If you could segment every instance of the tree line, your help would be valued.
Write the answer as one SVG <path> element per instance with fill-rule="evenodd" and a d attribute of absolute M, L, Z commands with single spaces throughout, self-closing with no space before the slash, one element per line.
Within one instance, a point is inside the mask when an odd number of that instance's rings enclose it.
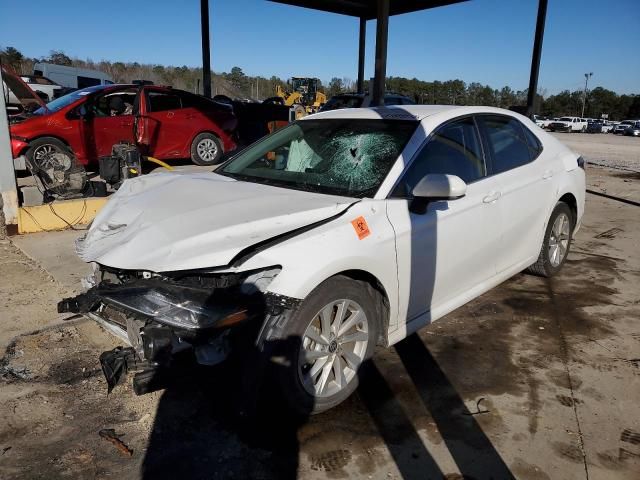
<path fill-rule="evenodd" d="M 64 52 L 52 50 L 46 58 L 28 58 L 12 46 L 0 50 L 0 60 L 14 68 L 19 73 L 32 74 L 34 63 L 43 62 L 100 70 L 110 75 L 115 82 L 126 83 L 136 80 L 150 80 L 157 84 L 164 84 L 202 94 L 202 69 L 197 67 L 142 64 L 135 62 L 120 62 L 84 60 L 67 56 Z M 386 81 L 387 90 L 406 95 L 418 104 L 482 105 L 506 108 L 526 105 L 527 90 L 514 90 L 508 86 L 498 89 L 475 82 L 467 83 L 460 79 L 443 81 L 428 81 L 398 77 L 388 77 Z M 286 90 L 287 81 L 276 76 L 267 77 L 246 75 L 241 68 L 236 66 L 228 72 L 212 73 L 212 93 L 241 99 L 262 100 L 275 95 L 276 86 L 280 86 Z M 611 119 L 640 118 L 640 94 L 620 94 L 602 87 L 596 87 L 587 92 L 584 116 L 598 118 L 605 114 Z M 546 95 L 546 91 L 539 91 L 536 96 L 534 110 L 537 114 L 554 117 L 565 115 L 581 116 L 584 90 L 565 90 L 553 95 Z M 334 77 L 326 85 L 320 84 L 320 89 L 330 97 L 337 94 L 356 91 L 355 83 L 352 79 Z M 364 88 L 368 88 L 367 80 Z"/>

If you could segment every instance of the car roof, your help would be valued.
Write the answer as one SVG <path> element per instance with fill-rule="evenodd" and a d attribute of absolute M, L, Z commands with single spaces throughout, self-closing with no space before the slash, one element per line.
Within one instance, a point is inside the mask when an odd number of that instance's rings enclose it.
<path fill-rule="evenodd" d="M 313 119 L 345 118 L 358 119 L 385 119 L 408 120 L 422 120 L 428 117 L 438 114 L 445 116 L 455 117 L 469 114 L 486 113 L 506 114 L 512 116 L 519 115 L 515 112 L 495 107 L 479 106 L 430 105 L 398 105 L 392 106 L 361 108 L 353 108 L 333 110 L 317 113 L 303 118 L 302 120 Z"/>

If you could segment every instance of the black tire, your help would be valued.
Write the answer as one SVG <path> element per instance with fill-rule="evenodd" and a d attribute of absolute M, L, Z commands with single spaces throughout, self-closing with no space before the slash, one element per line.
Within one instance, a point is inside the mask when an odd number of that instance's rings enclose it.
<path fill-rule="evenodd" d="M 66 155 L 69 159 L 69 168 L 75 163 L 75 156 L 68 146 L 59 139 L 52 137 L 41 137 L 29 143 L 29 148 L 26 153 L 27 160 L 40 168 L 47 167 L 44 163 L 48 153 L 60 153 Z"/>
<path fill-rule="evenodd" d="M 218 164 L 221 160 L 223 153 L 223 149 L 222 144 L 219 138 L 213 134 L 208 132 L 203 132 L 195 137 L 192 143 L 190 151 L 192 160 L 196 165 L 205 166 L 210 166 Z"/>
<path fill-rule="evenodd" d="M 540 276 L 549 278 L 557 274 L 561 269 L 569 253 L 572 241 L 575 222 L 574 214 L 568 205 L 563 202 L 559 202 L 553 210 L 546 228 L 542 246 L 539 255 L 538 260 L 534 264 L 527 268 L 527 272 Z M 552 230 L 556 221 L 561 215 L 565 215 L 568 219 L 569 223 L 568 243 L 565 251 L 558 264 L 554 264 L 550 257 L 550 242 L 552 239 Z"/>
<path fill-rule="evenodd" d="M 280 388 L 279 396 L 286 405 L 288 411 L 304 416 L 320 413 L 336 406 L 349 397 L 358 386 L 358 371 L 343 388 L 331 396 L 317 398 L 306 390 L 300 377 L 299 368 L 305 367 L 300 362 L 300 354 L 305 333 L 308 327 L 321 309 L 335 300 L 348 299 L 357 303 L 366 314 L 368 329 L 368 338 L 363 360 L 360 366 L 373 355 L 378 338 L 385 309 L 382 295 L 369 284 L 338 275 L 330 278 L 314 289 L 300 305 L 287 317 L 280 316 L 269 318 L 262 335 L 261 348 L 265 353 L 272 368 L 271 375 Z"/>

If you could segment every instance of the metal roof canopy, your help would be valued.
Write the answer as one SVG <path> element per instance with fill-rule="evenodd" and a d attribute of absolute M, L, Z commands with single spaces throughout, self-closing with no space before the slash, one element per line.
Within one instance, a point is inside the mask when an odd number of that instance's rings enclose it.
<path fill-rule="evenodd" d="M 364 93 L 364 64 L 366 33 L 366 20 L 376 19 L 376 40 L 374 78 L 372 93 L 372 105 L 384 105 L 384 100 L 387 55 L 388 31 L 388 22 L 390 16 L 418 11 L 463 2 L 468 0 L 342 0 L 268 0 L 273 2 L 351 16 L 359 17 L 359 45 L 357 89 L 359 93 Z"/>
<path fill-rule="evenodd" d="M 384 82 L 386 75 L 388 32 L 388 21 L 390 16 L 434 8 L 463 2 L 469 0 L 268 0 L 273 2 L 351 16 L 358 17 L 360 22 L 359 41 L 358 72 L 357 86 L 359 94 L 364 92 L 364 60 L 366 33 L 366 20 L 376 19 L 376 46 L 372 105 L 383 105 L 384 89 Z M 528 116 L 533 116 L 533 108 L 537 87 L 542 46 L 548 0 L 539 0 L 535 34 L 533 48 L 526 112 Z"/>
<path fill-rule="evenodd" d="M 357 17 L 360 23 L 359 40 L 358 75 L 357 85 L 359 94 L 364 92 L 364 60 L 366 33 L 366 21 L 376 18 L 376 46 L 372 105 L 379 105 L 383 103 L 386 69 L 389 16 L 402 14 L 464 2 L 469 0 L 268 0 L 277 3 Z M 530 74 L 526 112 L 527 116 L 533 116 L 533 107 L 537 89 L 540 62 L 548 0 L 539 0 Z M 209 28 L 209 0 L 201 0 L 201 22 L 203 69 L 203 94 L 211 98 L 211 80 Z"/>

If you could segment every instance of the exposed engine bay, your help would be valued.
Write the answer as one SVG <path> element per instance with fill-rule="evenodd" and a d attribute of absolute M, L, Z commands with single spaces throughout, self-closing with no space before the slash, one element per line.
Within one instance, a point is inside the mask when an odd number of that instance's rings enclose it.
<path fill-rule="evenodd" d="M 281 270 L 276 266 L 264 269 L 236 273 L 230 272 L 184 271 L 159 274 L 143 271 L 118 270 L 94 264 L 94 273 L 85 280 L 86 292 L 59 302 L 57 311 L 84 314 L 94 319 L 129 344 L 127 348 L 119 347 L 101 355 L 100 360 L 110 391 L 120 382 L 128 371 L 138 371 L 133 380 L 134 392 L 143 394 L 163 387 L 161 378 L 179 363 L 197 364 L 211 366 L 221 363 L 228 357 L 234 342 L 233 335 L 245 326 L 256 335 L 267 316 L 280 314 L 284 308 L 294 308 L 299 301 L 263 292 Z"/>

